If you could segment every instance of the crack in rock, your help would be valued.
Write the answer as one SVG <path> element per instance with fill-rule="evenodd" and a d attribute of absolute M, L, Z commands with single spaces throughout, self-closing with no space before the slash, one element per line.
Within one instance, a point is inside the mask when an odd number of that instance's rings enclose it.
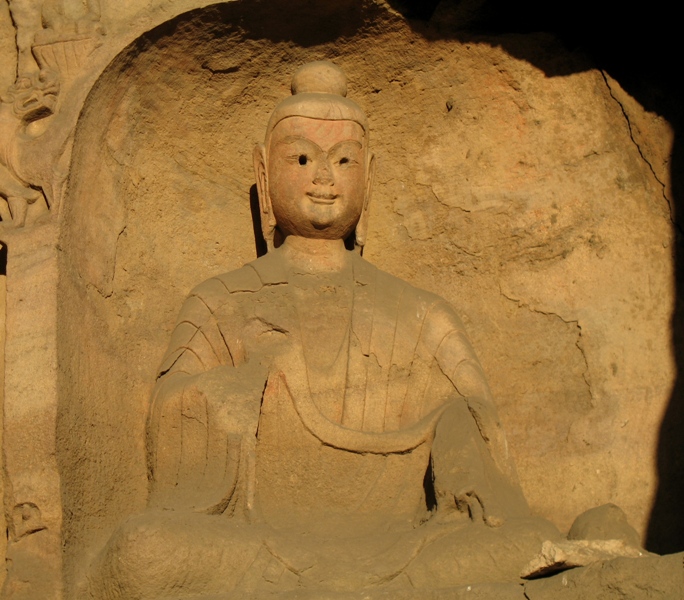
<path fill-rule="evenodd" d="M 678 232 L 684 234 L 684 230 L 676 221 L 676 216 L 674 212 L 672 200 L 666 195 L 666 185 L 658 176 L 652 164 L 645 155 L 641 147 L 635 138 L 631 121 L 628 112 L 615 94 L 605 71 L 601 69 L 600 73 L 612 99 L 616 102 L 619 107 L 627 125 L 630 139 L 636 148 L 641 158 L 648 167 L 654 178 L 661 187 L 662 197 L 666 201 L 669 211 L 669 217 L 672 224 Z"/>
<path fill-rule="evenodd" d="M 582 376 L 590 396 L 592 406 L 595 406 L 595 399 L 589 375 L 589 366 L 587 357 L 584 349 L 581 343 L 582 333 L 582 327 L 578 320 L 569 320 L 554 312 L 541 310 L 533 307 L 519 299 L 513 298 L 507 295 L 499 285 L 500 294 L 506 299 L 514 303 L 521 308 L 525 308 L 531 312 L 550 317 L 554 317 L 560 320 L 565 324 L 574 326 L 577 330 L 577 336 L 575 344 L 581 355 L 584 364 L 584 368 L 582 372 Z"/>

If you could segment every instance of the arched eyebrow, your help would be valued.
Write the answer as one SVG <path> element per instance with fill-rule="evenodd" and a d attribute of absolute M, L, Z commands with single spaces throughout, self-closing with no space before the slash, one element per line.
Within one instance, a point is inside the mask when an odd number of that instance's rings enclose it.
<path fill-rule="evenodd" d="M 343 140 L 339 142 L 333 146 L 329 149 L 328 154 L 329 154 L 341 147 L 348 144 L 353 144 L 359 150 L 363 149 L 363 145 L 357 140 L 351 139 Z"/>
<path fill-rule="evenodd" d="M 354 145 L 359 150 L 363 150 L 363 144 L 357 140 L 351 139 L 342 140 L 330 148 L 327 153 L 314 142 L 306 137 L 293 135 L 294 136 L 286 136 L 277 142 L 278 146 L 282 144 L 287 145 L 293 144 L 297 142 L 304 142 L 313 146 L 322 153 L 329 154 L 335 151 L 339 148 L 345 145 L 350 144 Z"/>
<path fill-rule="evenodd" d="M 314 142 L 309 139 L 302 136 L 287 136 L 282 139 L 278 141 L 278 145 L 283 144 L 287 145 L 302 141 L 312 145 L 318 149 L 319 151 L 323 152 L 321 148 Z"/>

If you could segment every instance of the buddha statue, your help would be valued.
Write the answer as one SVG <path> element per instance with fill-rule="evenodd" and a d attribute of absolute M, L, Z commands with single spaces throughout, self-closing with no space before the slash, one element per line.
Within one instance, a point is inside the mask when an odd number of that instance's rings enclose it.
<path fill-rule="evenodd" d="M 276 106 L 254 158 L 261 222 L 268 253 L 240 269 L 209 279 L 194 289 L 184 303 L 158 376 L 150 407 L 147 436 L 150 491 L 147 511 L 123 522 L 93 564 L 84 597 L 103 599 L 235 598 L 335 594 L 397 590 L 423 598 L 426 591 L 485 581 L 517 581 L 521 569 L 539 550 L 543 542 L 560 536 L 551 523 L 532 516 L 521 490 L 486 378 L 458 315 L 444 299 L 383 272 L 363 259 L 374 165 L 364 111 L 346 96 L 346 75 L 330 62 L 313 62 L 302 67 L 293 77 L 292 95 Z"/>

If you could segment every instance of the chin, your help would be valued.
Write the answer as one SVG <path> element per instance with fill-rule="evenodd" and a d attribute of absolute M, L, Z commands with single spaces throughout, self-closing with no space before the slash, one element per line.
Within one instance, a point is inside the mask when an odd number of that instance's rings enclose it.
<path fill-rule="evenodd" d="M 328 231 L 332 234 L 334 234 L 334 228 L 330 228 L 334 223 L 334 221 L 324 221 L 321 220 L 317 221 L 311 221 L 311 227 L 317 232 Z"/>
<path fill-rule="evenodd" d="M 348 228 L 342 228 L 333 222 L 311 221 L 305 235 L 307 237 L 332 240 L 337 239 L 344 239 L 349 235 Z"/>
<path fill-rule="evenodd" d="M 340 229 L 335 223 L 339 223 L 340 218 L 339 211 L 335 210 L 334 206 L 318 206 L 308 211 L 308 220 L 312 228 L 318 231 L 329 229 Z"/>

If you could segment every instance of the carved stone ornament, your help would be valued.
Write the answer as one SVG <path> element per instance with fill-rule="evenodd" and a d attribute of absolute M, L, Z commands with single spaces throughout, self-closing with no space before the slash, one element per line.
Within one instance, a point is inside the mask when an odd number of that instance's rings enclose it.
<path fill-rule="evenodd" d="M 44 69 L 27 77 L 20 77 L 7 91 L 2 101 L 12 105 L 15 115 L 26 123 L 47 117 L 55 112 L 60 86 L 57 72 L 48 69 Z"/>
<path fill-rule="evenodd" d="M 22 147 L 30 144 L 35 147 L 37 140 L 44 139 L 48 145 L 56 138 L 72 136 L 75 119 L 65 128 L 65 122 L 45 120 L 59 112 L 59 98 L 68 92 L 74 80 L 87 71 L 91 54 L 102 44 L 103 29 L 100 23 L 100 0 L 89 0 L 79 18 L 70 18 L 64 9 L 63 0 L 45 0 L 42 6 L 42 28 L 36 30 L 31 49 L 37 68 L 34 72 L 20 73 L 16 81 L 0 98 L 0 222 L 9 223 L 16 227 L 23 227 L 27 221 L 33 222 L 46 212 L 48 208 L 58 204 L 59 189 L 59 162 L 68 162 L 68 143 L 55 154 L 46 146 L 45 150 L 48 154 L 48 170 L 55 172 L 46 183 L 29 157 L 24 159 Z M 28 154 L 36 156 L 36 149 Z M 68 116 L 60 121 L 70 121 Z"/>

